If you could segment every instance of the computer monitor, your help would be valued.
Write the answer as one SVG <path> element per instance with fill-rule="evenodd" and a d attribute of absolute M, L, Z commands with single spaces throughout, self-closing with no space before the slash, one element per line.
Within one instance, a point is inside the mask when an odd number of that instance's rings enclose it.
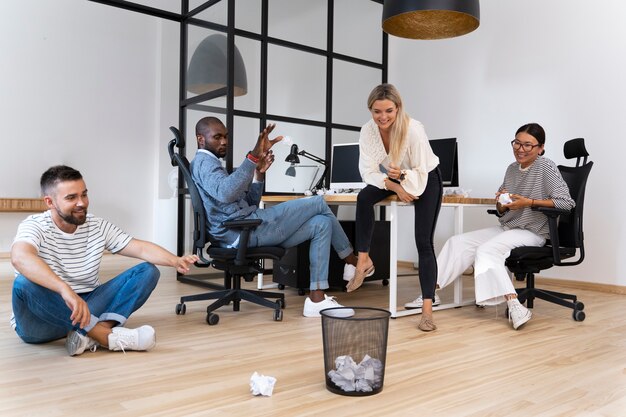
<path fill-rule="evenodd" d="M 438 139 L 430 140 L 430 145 L 434 153 L 439 157 L 440 163 L 439 167 L 442 175 L 442 182 L 445 187 L 459 187 L 458 170 L 458 163 L 457 138 L 446 138 L 444 139 Z"/>
<path fill-rule="evenodd" d="M 330 189 L 364 189 L 366 185 L 363 181 L 359 169 L 359 143 L 349 143 L 347 144 L 336 144 L 332 145 L 330 185 Z"/>

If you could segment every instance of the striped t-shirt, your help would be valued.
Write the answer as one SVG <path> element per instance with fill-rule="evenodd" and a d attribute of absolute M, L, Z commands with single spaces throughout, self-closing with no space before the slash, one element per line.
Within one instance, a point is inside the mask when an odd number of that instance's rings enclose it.
<path fill-rule="evenodd" d="M 85 223 L 77 227 L 76 231 L 71 234 L 61 231 L 52 220 L 50 210 L 40 214 L 31 215 L 20 223 L 14 242 L 26 242 L 34 246 L 38 251 L 39 257 L 62 279 L 77 293 L 92 292 L 100 283 L 98 275 L 101 261 L 104 250 L 108 250 L 113 253 L 120 252 L 133 238 L 114 225 L 102 219 L 88 214 Z"/>
<path fill-rule="evenodd" d="M 563 179 L 555 163 L 547 158 L 540 156 L 527 168 L 522 170 L 519 163 L 514 162 L 506 169 L 504 181 L 498 190 L 520 195 L 535 200 L 544 200 L 549 199 L 553 201 L 556 208 L 570 210 L 574 207 L 575 203 L 570 195 L 568 186 Z M 532 231 L 545 238 L 549 238 L 548 218 L 543 214 L 528 207 L 520 209 L 507 211 L 499 219 L 502 226 L 508 229 L 518 228 Z"/>

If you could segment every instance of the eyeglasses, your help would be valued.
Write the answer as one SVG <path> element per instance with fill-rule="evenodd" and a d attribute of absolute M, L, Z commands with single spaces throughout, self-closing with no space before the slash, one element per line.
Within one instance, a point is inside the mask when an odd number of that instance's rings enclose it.
<path fill-rule="evenodd" d="M 529 152 L 535 147 L 537 147 L 541 146 L 541 144 L 537 144 L 523 143 L 517 140 L 512 140 L 511 143 L 512 147 L 516 150 L 519 150 L 521 147 L 524 151 Z"/>

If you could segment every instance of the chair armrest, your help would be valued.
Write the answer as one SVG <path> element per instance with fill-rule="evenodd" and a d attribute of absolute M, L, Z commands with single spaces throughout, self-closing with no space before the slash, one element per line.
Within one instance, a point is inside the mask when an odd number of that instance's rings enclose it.
<path fill-rule="evenodd" d="M 549 217 L 557 218 L 559 216 L 565 214 L 569 214 L 571 210 L 562 209 L 551 207 L 532 207 L 532 210 L 541 212 L 542 213 Z"/>
<path fill-rule="evenodd" d="M 487 212 L 489 214 L 494 215 L 499 218 L 503 216 L 506 212 L 506 211 L 502 213 L 498 212 L 498 210 L 496 209 L 488 209 Z"/>
<path fill-rule="evenodd" d="M 224 222 L 223 224 L 226 228 L 231 229 L 247 229 L 254 228 L 262 223 L 262 219 L 242 219 L 238 220 L 233 220 Z"/>

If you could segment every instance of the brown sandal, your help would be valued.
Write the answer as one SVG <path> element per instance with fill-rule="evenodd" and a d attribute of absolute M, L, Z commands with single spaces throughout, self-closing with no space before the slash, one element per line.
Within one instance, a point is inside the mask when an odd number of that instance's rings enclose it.
<path fill-rule="evenodd" d="M 375 269 L 372 263 L 366 270 L 362 271 L 356 268 L 355 275 L 348 283 L 346 287 L 346 292 L 352 292 L 358 289 L 362 284 L 364 280 L 367 276 L 371 276 L 374 273 Z"/>
<path fill-rule="evenodd" d="M 437 329 L 437 327 L 432 318 L 433 317 L 422 316 L 420 323 L 418 324 L 418 328 L 424 332 L 428 332 L 433 331 Z"/>

